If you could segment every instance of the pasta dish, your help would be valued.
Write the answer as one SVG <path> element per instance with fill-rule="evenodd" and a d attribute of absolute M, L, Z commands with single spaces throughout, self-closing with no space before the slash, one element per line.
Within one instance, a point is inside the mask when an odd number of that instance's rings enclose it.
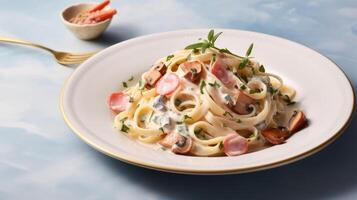
<path fill-rule="evenodd" d="M 137 83 L 132 76 L 123 83 L 123 90 L 112 93 L 108 98 L 108 106 L 115 114 L 114 127 L 128 136 L 141 142 L 159 145 L 162 150 L 169 150 L 176 154 L 199 156 L 235 156 L 259 150 L 263 148 L 284 143 L 289 137 L 306 126 L 307 120 L 303 112 L 297 109 L 294 101 L 295 89 L 284 84 L 282 78 L 277 75 L 267 72 L 264 66 L 251 58 L 253 43 L 249 47 L 244 56 L 237 55 L 225 48 L 219 48 L 215 46 L 215 42 L 222 32 L 215 34 L 212 29 L 208 34 L 206 39 L 201 39 L 196 43 L 189 45 L 184 49 L 157 60 L 150 69 L 141 75 Z"/>

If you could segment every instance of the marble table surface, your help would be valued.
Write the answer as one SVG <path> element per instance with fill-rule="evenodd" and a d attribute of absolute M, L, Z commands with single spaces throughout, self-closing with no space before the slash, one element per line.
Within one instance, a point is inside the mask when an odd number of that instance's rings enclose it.
<path fill-rule="evenodd" d="M 0 43 L 0 199 L 126 199 L 154 200 L 159 199 L 322 199 L 357 199 L 357 121 L 355 117 L 350 126 L 339 139 L 320 152 L 308 158 L 279 168 L 247 174 L 218 176 L 199 176 L 171 174 L 136 167 L 110 158 L 94 150 L 77 138 L 65 124 L 59 112 L 59 96 L 62 85 L 74 69 L 58 65 L 49 54 L 40 50 Z M 127 39 L 151 33 L 190 28 L 204 28 L 215 27 L 251 30 L 283 37 L 308 45 L 334 60 L 345 71 L 356 88 L 357 82 L 357 1 L 351 0 L 272 1 L 268 0 L 236 1 L 180 0 L 118 0 L 111 4 L 118 9 L 118 13 L 109 28 L 101 38 L 90 42 L 78 40 L 61 24 L 59 13 L 65 6 L 79 2 L 71 0 L 52 1 L 38 0 L 1 0 L 0 13 L 0 35 L 24 39 L 40 43 L 61 50 L 84 52 L 102 49 Z"/>

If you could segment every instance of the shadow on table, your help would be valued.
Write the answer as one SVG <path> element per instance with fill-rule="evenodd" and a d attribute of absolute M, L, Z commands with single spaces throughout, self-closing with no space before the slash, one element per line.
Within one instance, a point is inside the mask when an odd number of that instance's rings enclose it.
<path fill-rule="evenodd" d="M 99 44 L 100 46 L 107 47 L 114 44 L 130 39 L 137 36 L 137 33 L 135 33 L 134 28 L 128 25 L 116 25 L 114 24 L 107 29 L 99 38 L 92 41 L 91 42 Z"/>

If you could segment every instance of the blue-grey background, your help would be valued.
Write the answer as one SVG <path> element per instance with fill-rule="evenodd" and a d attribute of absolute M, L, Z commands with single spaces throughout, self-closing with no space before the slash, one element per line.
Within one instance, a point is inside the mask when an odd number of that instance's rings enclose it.
<path fill-rule="evenodd" d="M 171 174 L 135 167 L 110 158 L 93 150 L 74 135 L 61 118 L 58 105 L 61 86 L 65 80 L 73 71 L 56 63 L 50 55 L 40 50 L 0 43 L 0 199 L 129 199 L 262 199 L 357 199 L 357 119 L 353 120 L 351 125 L 339 139 L 322 151 L 308 158 L 289 165 L 269 170 L 247 174 L 220 176 L 198 176 Z M 133 37 L 150 33 L 189 28 L 202 28 L 215 27 L 245 29 L 284 37 L 308 45 L 334 60 L 347 74 L 356 88 L 357 82 L 357 0 L 270 1 L 254 0 L 249 1 L 167 0 L 119 0 L 111 3 L 119 11 L 108 30 L 100 39 L 90 42 L 77 40 L 61 23 L 59 13 L 65 6 L 81 1 L 67 0 L 57 1 L 35 0 L 0 0 L 0 35 L 24 39 L 40 43 L 61 50 L 85 52 L 102 49 L 113 44 Z"/>

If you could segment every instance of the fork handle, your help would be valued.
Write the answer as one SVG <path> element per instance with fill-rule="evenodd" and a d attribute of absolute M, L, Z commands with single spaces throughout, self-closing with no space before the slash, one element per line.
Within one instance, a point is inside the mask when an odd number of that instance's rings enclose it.
<path fill-rule="evenodd" d="M 0 42 L 5 42 L 18 44 L 30 46 L 40 48 L 48 51 L 52 53 L 54 53 L 54 50 L 51 49 L 41 45 L 33 43 L 23 40 L 11 38 L 4 37 L 0 36 Z"/>

